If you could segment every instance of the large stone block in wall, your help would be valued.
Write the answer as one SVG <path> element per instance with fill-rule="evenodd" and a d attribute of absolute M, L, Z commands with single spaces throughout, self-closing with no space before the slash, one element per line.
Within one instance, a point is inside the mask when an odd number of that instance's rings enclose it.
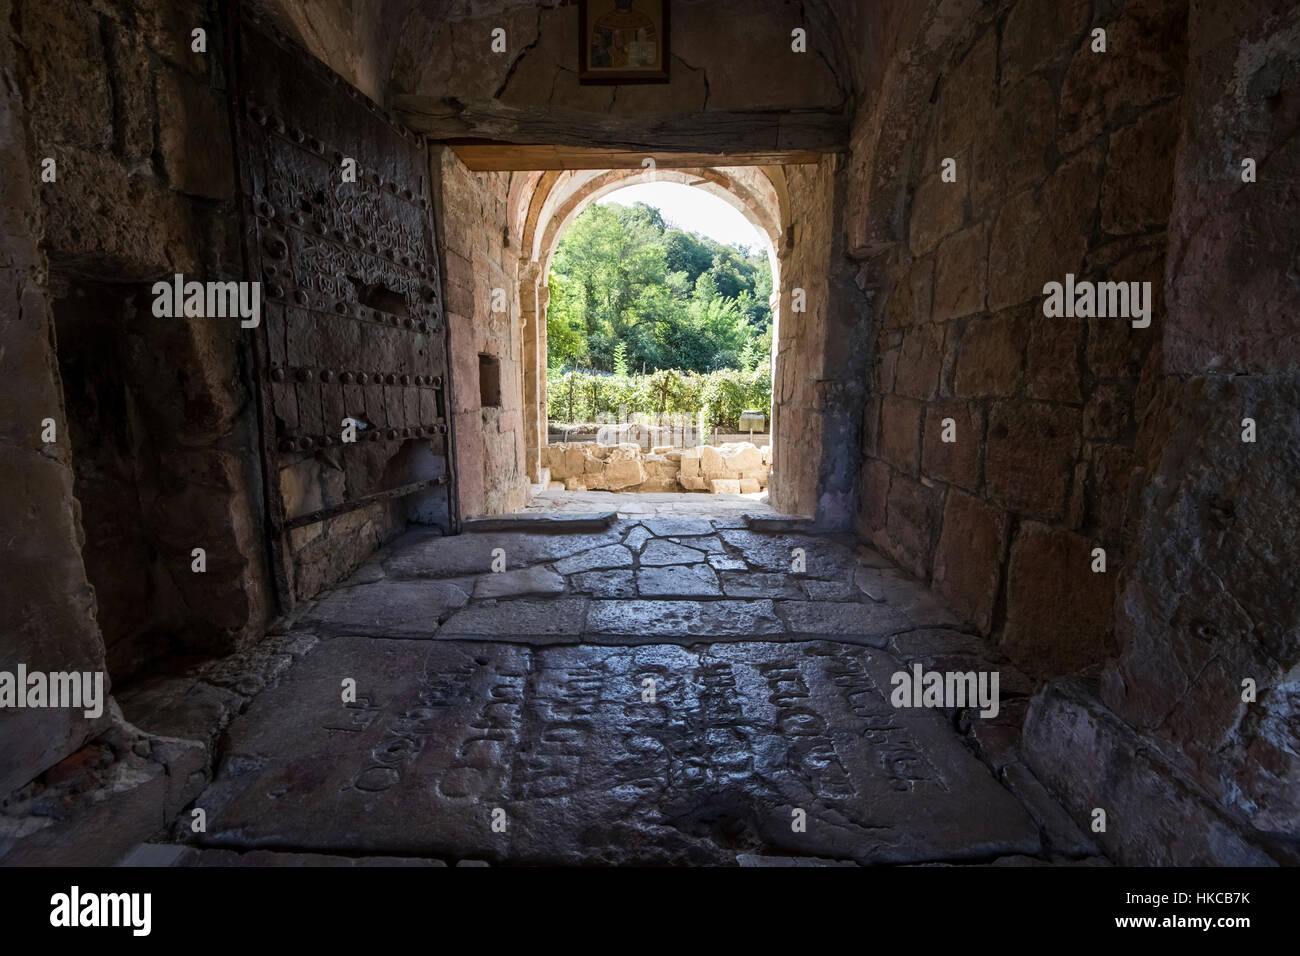
<path fill-rule="evenodd" d="M 1019 0 L 1008 14 L 1002 34 L 1000 53 L 1000 75 L 1004 85 L 1013 85 L 1022 77 L 1051 61 L 1055 56 L 1083 40 L 1083 31 L 1089 22 L 1090 4 L 1087 0 Z"/>
<path fill-rule="evenodd" d="M 918 402 L 887 395 L 882 402 L 881 425 L 881 456 L 891 464 L 909 474 L 915 475 L 918 469 L 921 414 L 921 406 Z"/>
<path fill-rule="evenodd" d="M 53 155 L 63 166 L 62 146 L 103 152 L 112 146 L 114 112 L 104 37 L 99 18 L 91 5 L 75 0 L 23 0 L 12 5 L 14 17 L 25 39 L 24 55 L 30 59 L 32 84 L 27 103 L 38 155 Z M 67 175 L 60 169 L 60 182 Z"/>
<path fill-rule="evenodd" d="M 942 491 L 933 485 L 894 472 L 889 485 L 884 529 L 875 536 L 874 543 L 906 570 L 920 578 L 927 577 L 930 569 L 931 543 L 939 521 L 942 502 Z"/>
<path fill-rule="evenodd" d="M 953 155 L 962 147 L 986 132 L 997 99 L 996 76 L 997 37 L 995 29 L 986 29 L 958 64 L 944 80 L 938 103 L 937 136 L 945 156 Z"/>
<path fill-rule="evenodd" d="M 1012 544 L 1007 571 L 1006 624 L 1000 644 L 1020 667 L 1042 677 L 1078 672 L 1102 664 L 1112 648 L 1111 617 L 1115 594 L 1114 568 L 1103 574 L 1091 571 L 1093 542 L 1082 536 L 1035 522 L 1023 522 Z"/>
<path fill-rule="evenodd" d="M 171 186 L 180 192 L 208 199 L 223 200 L 234 198 L 234 169 L 231 154 L 226 100 L 224 95 L 186 73 L 172 69 L 163 69 L 157 76 L 157 91 L 159 134 L 158 147 L 164 171 Z"/>
<path fill-rule="evenodd" d="M 1059 520 L 1064 514 L 1066 493 L 1079 448 L 1080 410 L 1064 406 L 1017 401 L 1000 401 L 993 404 L 989 417 L 985 450 L 985 487 L 990 498 L 1008 509 L 1049 521 Z"/>
<path fill-rule="evenodd" d="M 44 206 L 45 244 L 75 267 L 119 281 L 153 279 L 170 272 L 194 273 L 200 258 L 185 201 L 151 175 L 130 173 L 109 155 L 68 150 L 59 154 L 59 177 L 57 188 L 46 188 L 39 194 Z"/>
<path fill-rule="evenodd" d="M 1025 393 L 1031 398 L 1054 402 L 1079 403 L 1082 399 L 1078 355 L 1084 341 L 1087 329 L 1086 319 L 1045 319 L 1038 310 L 1031 307 L 1025 369 Z"/>
<path fill-rule="evenodd" d="M 1054 142 L 1056 102 L 1049 83 L 1039 75 L 1024 80 L 1004 94 L 998 112 L 989 126 L 983 129 L 973 148 L 972 179 L 972 211 L 975 218 L 982 218 L 990 213 L 1008 196 L 1023 188 L 1043 182 L 1047 171 L 1047 151 Z"/>
<path fill-rule="evenodd" d="M 1073 56 L 1062 85 L 1059 122 L 1060 136 L 1058 148 L 1064 155 L 1086 145 L 1120 117 L 1179 93 L 1186 61 L 1186 37 L 1187 3 L 1183 0 L 1136 0 L 1123 4 L 1119 17 L 1101 25 L 1106 29 L 1107 53 L 1093 53 L 1090 43 L 1081 43 Z"/>
<path fill-rule="evenodd" d="M 1009 396 L 1018 391 L 1022 372 L 1027 335 L 1027 324 L 1019 313 L 1012 311 L 989 317 L 974 319 L 966 323 L 961 338 L 954 373 L 954 393 L 960 397 Z"/>
<path fill-rule="evenodd" d="M 903 396 L 921 399 L 932 399 L 938 392 L 944 354 L 945 328 L 940 324 L 925 323 L 906 330 L 903 334 L 903 342 L 897 356 L 897 365 L 893 383 L 893 391 Z"/>
<path fill-rule="evenodd" d="M 947 238 L 940 246 L 935 256 L 935 275 L 932 316 L 936 322 L 972 314 L 982 310 L 985 302 L 988 249 L 988 231 L 984 223 L 979 223 Z"/>
<path fill-rule="evenodd" d="M 934 556 L 933 586 L 958 614 L 973 624 L 984 634 L 990 633 L 999 589 L 1008 518 L 1004 512 L 956 489 L 950 489 L 947 495 L 940 538 Z"/>
<path fill-rule="evenodd" d="M 1101 197 L 1101 224 L 1104 231 L 1114 234 L 1135 233 L 1166 226 L 1172 205 L 1174 160 L 1180 127 L 1181 103 L 1176 99 L 1143 114 L 1131 125 L 1117 131 L 1110 136 L 1106 170 Z"/>
<path fill-rule="evenodd" d="M 1099 198 L 1103 166 L 1103 147 L 1098 145 L 1061 164 L 1039 190 L 1022 191 L 1006 201 L 997 217 L 990 242 L 988 308 L 994 312 L 1031 299 L 1041 299 L 1044 283 L 1063 280 L 1067 273 L 1079 273 Z"/>
<path fill-rule="evenodd" d="M 978 487 L 980 473 L 980 453 L 983 442 L 983 412 L 981 407 L 973 403 L 953 402 L 939 402 L 927 406 L 925 412 L 922 466 L 922 473 L 929 477 L 945 481 L 973 491 Z M 944 437 L 951 437 L 953 441 L 945 441 Z"/>
<path fill-rule="evenodd" d="M 914 194 L 908 222 L 909 246 L 914 256 L 921 257 L 932 251 L 943 238 L 957 231 L 964 224 L 968 177 L 958 174 L 956 182 L 947 182 L 942 179 L 938 169 L 924 180 Z"/>

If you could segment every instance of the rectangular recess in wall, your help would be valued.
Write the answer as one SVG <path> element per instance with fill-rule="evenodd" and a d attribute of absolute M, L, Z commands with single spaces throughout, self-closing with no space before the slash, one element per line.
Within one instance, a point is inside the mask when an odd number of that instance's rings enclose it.
<path fill-rule="evenodd" d="M 480 406 L 484 408 L 501 406 L 500 373 L 500 363 L 497 357 L 489 354 L 479 353 L 479 382 Z"/>

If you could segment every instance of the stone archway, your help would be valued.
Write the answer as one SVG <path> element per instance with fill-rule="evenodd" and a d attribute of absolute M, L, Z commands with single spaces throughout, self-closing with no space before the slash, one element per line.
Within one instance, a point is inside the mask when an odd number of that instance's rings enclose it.
<path fill-rule="evenodd" d="M 548 276 L 551 259 L 565 230 L 582 211 L 606 195 L 626 187 L 651 182 L 668 182 L 699 188 L 727 202 L 749 221 L 763 238 L 772 271 L 773 290 L 769 300 L 773 313 L 775 351 L 780 317 L 782 257 L 789 245 L 782 240 L 789 220 L 782 167 L 715 167 L 663 169 L 654 167 L 602 170 L 577 170 L 519 174 L 512 183 L 510 209 L 512 240 L 516 237 L 524 258 L 520 273 L 519 305 L 523 345 L 523 384 L 526 469 L 531 481 L 538 482 L 541 474 L 541 448 L 546 444 L 547 426 L 546 363 L 546 310 L 549 299 Z M 769 420 L 774 420 L 773 410 L 768 409 Z"/>

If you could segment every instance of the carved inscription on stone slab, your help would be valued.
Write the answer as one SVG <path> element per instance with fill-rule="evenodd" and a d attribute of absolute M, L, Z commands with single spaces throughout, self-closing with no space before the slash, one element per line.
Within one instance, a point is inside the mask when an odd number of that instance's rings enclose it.
<path fill-rule="evenodd" d="M 966 749 L 938 712 L 894 709 L 881 689 L 900 664 L 877 649 L 827 642 L 531 648 L 499 644 L 337 638 L 323 643 L 279 687 L 263 695 L 230 729 L 231 760 L 205 798 L 215 805 L 206 839 L 225 845 L 312 847 L 527 862 L 733 862 L 737 852 L 765 852 L 881 862 L 901 862 L 1038 851 L 1037 832 L 1015 800 Z M 352 671 L 365 705 L 341 705 L 337 687 L 344 668 Z M 794 809 L 807 811 L 806 833 L 790 827 Z M 505 810 L 506 831 L 491 830 L 492 810 Z"/>

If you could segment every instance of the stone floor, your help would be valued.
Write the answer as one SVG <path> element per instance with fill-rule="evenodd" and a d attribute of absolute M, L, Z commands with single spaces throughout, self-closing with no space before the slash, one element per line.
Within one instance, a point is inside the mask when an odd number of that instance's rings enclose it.
<path fill-rule="evenodd" d="M 1028 864 L 1100 862 L 1096 849 L 1019 761 L 1015 745 L 1031 685 L 916 583 L 846 535 L 754 531 L 743 517 L 623 517 L 605 531 L 561 534 L 482 532 L 448 538 L 413 530 L 375 556 L 346 581 L 295 614 L 248 679 L 175 676 L 133 689 L 121 698 L 127 719 L 151 733 L 196 737 L 197 709 L 221 725 L 214 779 L 193 805 L 206 813 L 206 832 L 193 833 L 188 811 L 176 826 L 174 845 L 139 846 L 126 862 L 180 865 L 327 865 L 487 863 L 800 865 L 861 864 Z M 895 709 L 889 700 L 892 675 L 917 662 L 927 670 L 998 671 L 1001 709 L 994 719 L 967 709 Z M 352 681 L 356 700 L 342 700 Z"/>
<path fill-rule="evenodd" d="M 536 490 L 526 509 L 527 513 L 581 513 L 603 511 L 615 511 L 626 517 L 691 515 L 736 516 L 745 514 L 778 515 L 767 503 L 767 492 L 755 494 L 651 493 L 620 493 L 596 491 L 576 492 L 550 489 Z"/>

